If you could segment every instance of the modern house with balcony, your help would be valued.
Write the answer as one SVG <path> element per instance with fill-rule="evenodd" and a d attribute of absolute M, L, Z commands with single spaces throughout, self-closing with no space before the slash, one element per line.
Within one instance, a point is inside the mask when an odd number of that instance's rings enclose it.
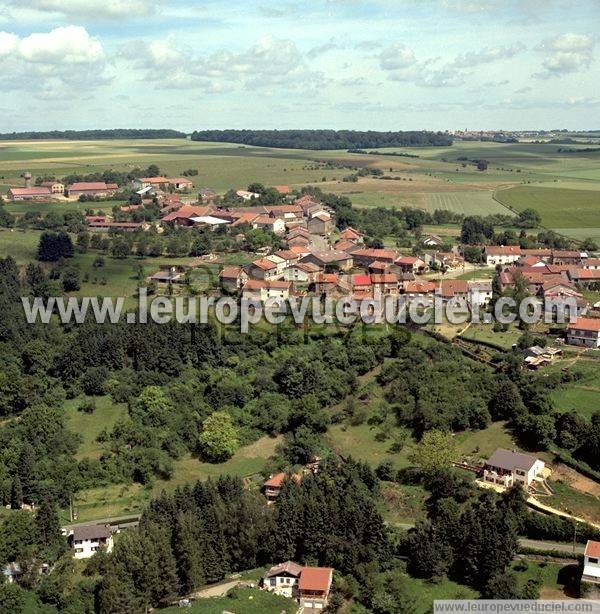
<path fill-rule="evenodd" d="M 544 462 L 530 455 L 514 451 L 498 448 L 484 465 L 483 476 L 483 481 L 509 488 L 516 483 L 520 483 L 523 487 L 528 487 L 537 476 L 541 473 L 545 466 Z"/>

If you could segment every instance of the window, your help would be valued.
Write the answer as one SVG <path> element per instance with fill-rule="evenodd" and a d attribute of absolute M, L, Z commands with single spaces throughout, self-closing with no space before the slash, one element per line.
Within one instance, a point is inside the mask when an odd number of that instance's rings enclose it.
<path fill-rule="evenodd" d="M 272 586 L 276 586 L 276 578 L 272 578 L 270 581 L 270 585 Z"/>
<path fill-rule="evenodd" d="M 524 476 L 525 474 L 526 473 L 522 470 L 518 470 L 518 468 L 516 471 L 517 475 Z"/>
<path fill-rule="evenodd" d="M 82 553 L 84 549 L 82 548 L 76 548 L 75 551 L 77 553 Z"/>
<path fill-rule="evenodd" d="M 588 557 L 589 562 L 592 563 L 597 564 L 599 563 L 599 559 L 597 558 Z"/>

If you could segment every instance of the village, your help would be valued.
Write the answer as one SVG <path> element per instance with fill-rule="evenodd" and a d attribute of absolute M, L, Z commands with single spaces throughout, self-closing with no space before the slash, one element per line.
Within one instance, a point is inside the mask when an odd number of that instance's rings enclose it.
<path fill-rule="evenodd" d="M 562 308 L 568 316 L 578 316 L 578 322 L 568 326 L 564 340 L 569 344 L 595 348 L 600 347 L 600 318 L 600 302 L 590 302 L 589 293 L 600 286 L 600 258 L 584 250 L 541 248 L 523 248 L 513 245 L 482 245 L 480 262 L 467 261 L 465 246 L 433 233 L 415 237 L 412 249 L 373 245 L 361 230 L 337 223 L 335 211 L 311 193 L 301 193 L 282 185 L 262 189 L 269 192 L 269 198 L 248 189 L 231 190 L 227 202 L 213 190 L 204 187 L 195 194 L 192 181 L 185 177 L 136 177 L 127 188 L 101 182 L 78 182 L 66 185 L 56 181 L 38 181 L 31 187 L 32 175 L 25 172 L 23 188 L 11 188 L 7 195 L 9 202 L 58 199 L 90 201 L 90 208 L 97 201 L 127 190 L 133 195 L 130 204 L 118 207 L 117 216 L 104 213 L 85 215 L 85 223 L 90 233 L 172 233 L 183 228 L 232 236 L 237 243 L 243 243 L 245 230 L 262 230 L 273 236 L 275 247 L 258 247 L 256 258 L 245 265 L 221 265 L 215 286 L 246 301 L 287 300 L 290 296 L 351 297 L 358 301 L 379 296 L 401 297 L 407 308 L 413 300 L 421 306 L 432 306 L 436 296 L 445 304 L 456 299 L 467 302 L 472 313 L 486 310 L 499 293 L 510 293 L 518 286 L 537 301 L 544 312 L 555 313 Z M 148 277 L 148 282 L 156 284 L 160 293 L 167 288 L 171 291 L 185 280 L 186 266 L 161 264 L 160 270 Z M 151 206 L 159 207 L 160 215 L 157 219 L 140 219 L 138 214 Z M 494 289 L 490 271 L 497 275 L 498 287 Z M 478 270 L 488 273 L 479 279 Z M 267 199 L 277 204 L 262 204 Z M 217 253 L 205 257 L 218 258 Z"/>
<path fill-rule="evenodd" d="M 8 202 L 87 203 L 82 220 L 85 233 L 114 240 L 126 236 L 132 245 L 143 237 L 177 236 L 181 232 L 227 239 L 228 250 L 206 250 L 192 265 L 170 258 L 142 281 L 153 286 L 157 295 L 186 294 L 192 266 L 211 265 L 217 274 L 204 290 L 209 295 L 225 294 L 241 301 L 284 301 L 292 297 L 350 297 L 358 301 L 380 296 L 397 298 L 408 308 L 413 303 L 428 310 L 436 299 L 447 305 L 455 301 L 467 302 L 471 314 L 486 314 L 499 296 L 522 293 L 536 300 L 543 313 L 574 304 L 577 320 L 564 327 L 553 328 L 523 348 L 523 371 L 546 368 L 562 356 L 565 344 L 582 353 L 600 348 L 600 304 L 593 299 L 600 283 L 600 257 L 588 250 L 482 244 L 474 246 L 432 231 L 411 233 L 410 241 L 401 245 L 373 240 L 358 224 L 348 225 L 320 191 L 292 189 L 284 185 L 269 187 L 254 184 L 222 194 L 207 188 L 197 189 L 187 177 L 141 176 L 125 186 L 103 182 L 36 181 L 33 188 L 31 173 L 24 173 L 25 186 L 8 190 Z M 447 465 L 474 475 L 476 487 L 504 496 L 514 485 L 521 485 L 527 505 L 535 511 L 575 523 L 590 521 L 552 506 L 552 491 L 547 481 L 552 472 L 540 457 L 499 447 L 486 460 L 460 459 Z M 259 578 L 250 581 L 227 578 L 225 588 L 240 587 L 267 592 L 294 600 L 299 612 L 326 611 L 335 592 L 335 568 L 301 564 L 294 560 L 275 559 Z M 138 515 L 121 521 L 63 524 L 62 535 L 73 559 L 87 561 L 99 553 L 111 553 L 119 539 L 140 520 Z M 275 505 L 285 485 L 298 484 L 319 473 L 321 459 L 316 455 L 298 469 L 273 473 L 257 484 L 267 508 Z M 576 582 L 583 582 L 588 592 L 600 591 L 600 541 L 588 539 Z M 3 567 L 7 582 L 21 582 L 25 572 L 17 560 Z M 200 591 L 177 600 L 180 607 L 189 607 L 199 597 L 205 596 Z M 104 201 L 128 199 L 128 203 L 115 205 L 110 213 L 101 207 Z M 254 231 L 260 231 L 259 242 L 248 247 L 247 238 Z M 49 568 L 41 566 L 39 574 L 51 573 Z M 475 260 L 468 251 L 480 250 Z"/>

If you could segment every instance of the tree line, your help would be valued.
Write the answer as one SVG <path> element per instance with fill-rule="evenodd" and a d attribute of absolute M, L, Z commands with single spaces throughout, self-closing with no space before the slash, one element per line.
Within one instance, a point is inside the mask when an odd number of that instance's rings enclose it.
<path fill-rule="evenodd" d="M 390 131 L 386 132 L 341 130 L 208 130 L 194 131 L 191 136 L 191 140 L 196 141 L 228 142 L 256 146 L 313 150 L 371 148 L 382 147 L 404 147 L 447 146 L 452 145 L 452 138 L 449 134 L 441 132 L 419 131 Z"/>
<path fill-rule="evenodd" d="M 182 132 L 170 129 L 93 129 L 89 130 L 40 131 L 29 131 L 5 133 L 0 133 L 0 140 L 52 140 L 56 139 L 65 140 L 85 140 L 92 139 L 96 140 L 125 139 L 159 139 L 186 138 L 186 134 Z"/>

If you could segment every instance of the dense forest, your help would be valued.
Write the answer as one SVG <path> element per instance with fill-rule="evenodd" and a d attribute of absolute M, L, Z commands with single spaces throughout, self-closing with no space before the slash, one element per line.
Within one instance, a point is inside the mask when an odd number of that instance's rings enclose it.
<path fill-rule="evenodd" d="M 88 130 L 41 131 L 34 131 L 3 133 L 0 134 L 0 140 L 99 140 L 122 139 L 161 139 L 186 138 L 186 134 L 175 130 L 167 129 L 90 129 Z"/>
<path fill-rule="evenodd" d="M 400 147 L 447 146 L 452 145 L 452 137 L 446 133 L 438 132 L 416 131 L 378 132 L 373 131 L 333 130 L 204 130 L 192 132 L 191 140 L 201 141 L 226 142 L 257 146 L 316 150 L 370 148 L 383 147 Z"/>

